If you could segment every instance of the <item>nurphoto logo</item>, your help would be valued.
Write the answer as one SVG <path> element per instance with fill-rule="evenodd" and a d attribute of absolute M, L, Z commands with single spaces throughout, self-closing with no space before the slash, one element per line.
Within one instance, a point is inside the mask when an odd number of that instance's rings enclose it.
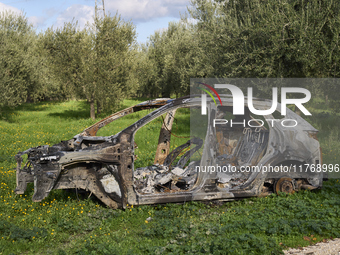
<path fill-rule="evenodd" d="M 311 99 L 311 94 L 308 89 L 296 87 L 281 87 L 281 115 L 286 116 L 287 114 L 287 105 L 294 105 L 305 115 L 313 115 L 302 105 Z M 220 96 L 215 89 L 229 89 L 232 95 L 233 105 L 233 115 L 244 115 L 245 96 L 240 88 L 234 85 L 228 84 L 214 84 L 214 88 L 206 83 L 198 82 L 212 91 L 218 97 L 221 107 L 222 103 Z M 253 102 L 253 87 L 247 87 L 247 103 L 249 111 L 255 115 L 264 116 L 271 114 L 276 111 L 278 104 L 278 87 L 272 87 L 272 103 L 270 109 L 263 110 L 255 109 Z M 207 94 L 211 97 L 217 107 L 216 101 L 211 92 L 203 88 L 198 88 L 207 93 L 202 95 L 201 96 L 201 114 L 206 116 L 207 112 Z M 273 127 L 275 122 L 280 121 L 283 127 L 296 127 L 298 123 L 296 120 L 290 119 L 285 119 L 281 121 L 276 119 L 265 119 Z M 232 125 L 241 124 L 245 127 L 246 125 L 246 119 L 242 122 L 233 123 L 232 120 L 220 119 L 213 119 L 213 125 L 224 124 L 230 123 L 232 128 Z M 260 119 L 248 120 L 248 127 L 256 127 L 263 126 L 264 122 Z M 305 94 L 305 98 L 287 98 L 287 95 L 293 93 Z M 251 122 L 256 122 L 257 125 L 252 125 Z"/>
<path fill-rule="evenodd" d="M 302 104 L 308 102 L 311 98 L 311 94 L 309 90 L 303 88 L 293 87 L 282 87 L 281 90 L 281 111 L 282 115 L 286 115 L 286 106 L 289 104 L 293 104 L 301 110 L 304 115 L 312 115 Z M 228 89 L 231 91 L 233 98 L 233 115 L 244 115 L 244 102 L 245 100 L 244 95 L 241 89 L 234 85 L 228 84 L 215 84 L 214 87 L 221 89 Z M 276 110 L 278 102 L 278 88 L 274 87 L 272 89 L 272 105 L 270 109 L 266 110 L 258 110 L 254 108 L 253 103 L 253 88 L 248 87 L 248 101 L 247 101 L 250 112 L 256 115 L 267 115 L 272 113 Z M 287 99 L 287 93 L 301 93 L 305 94 L 306 98 L 296 99 Z M 201 106 L 202 115 L 206 115 L 206 94 L 202 94 L 202 108 Z M 222 102 L 219 95 L 215 89 L 207 84 L 199 83 L 211 89 L 215 93 L 219 100 L 222 106 Z M 204 91 L 211 96 L 216 105 L 216 102 L 213 96 L 210 92 L 205 89 L 199 88 Z"/>

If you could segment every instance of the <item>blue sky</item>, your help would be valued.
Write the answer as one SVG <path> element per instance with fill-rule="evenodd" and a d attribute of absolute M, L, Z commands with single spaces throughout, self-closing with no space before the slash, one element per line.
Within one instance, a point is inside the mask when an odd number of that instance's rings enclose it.
<path fill-rule="evenodd" d="M 127 21 L 131 20 L 136 25 L 137 41 L 141 43 L 146 42 L 148 37 L 156 31 L 167 27 L 169 21 L 178 21 L 181 14 L 185 13 L 191 0 L 105 0 L 105 11 L 114 14 L 118 11 L 122 18 Z M 38 31 L 42 31 L 49 27 L 61 27 L 66 22 L 70 21 L 74 18 L 77 20 L 80 27 L 84 27 L 87 21 L 93 20 L 94 12 L 95 0 L 46 1 L 38 0 L 4 0 L 0 2 L 0 12 L 4 10 L 10 10 L 17 13 L 24 12 L 30 21 Z M 101 4 L 101 0 L 97 2 Z"/>

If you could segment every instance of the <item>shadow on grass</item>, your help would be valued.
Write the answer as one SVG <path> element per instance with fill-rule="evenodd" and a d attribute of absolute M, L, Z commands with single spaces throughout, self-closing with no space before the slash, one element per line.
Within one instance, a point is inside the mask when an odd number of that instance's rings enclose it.
<path fill-rule="evenodd" d="M 90 104 L 89 104 L 85 101 L 81 101 L 77 107 L 76 109 L 69 110 L 65 110 L 61 112 L 54 112 L 47 115 L 51 116 L 58 117 L 66 119 L 86 119 L 90 118 Z M 114 110 L 109 110 L 103 111 L 99 114 L 96 113 L 96 121 L 98 121 L 114 113 L 127 108 L 133 105 L 138 104 L 138 102 L 133 103 L 135 102 L 132 101 L 137 99 L 133 99 L 129 100 L 130 99 L 126 100 L 121 104 Z M 144 98 L 138 100 L 142 102 L 150 99 Z"/>
<path fill-rule="evenodd" d="M 68 109 L 61 111 L 57 111 L 49 113 L 48 116 L 55 117 L 57 117 L 65 119 L 86 119 L 90 118 L 90 105 L 85 101 L 78 101 L 77 104 L 77 106 L 70 108 L 72 109 Z"/>
<path fill-rule="evenodd" d="M 58 106 L 68 101 L 41 101 L 43 102 L 31 103 L 25 103 L 21 105 L 14 107 L 4 107 L 0 108 L 0 119 L 12 123 L 16 122 L 18 112 L 35 112 L 52 111 L 46 115 L 53 117 L 57 117 L 65 119 L 90 119 L 90 105 L 85 101 L 78 101 L 77 106 L 71 108 L 66 110 L 58 111 Z M 96 120 L 100 120 L 118 111 L 122 110 L 126 108 L 144 101 L 150 100 L 150 98 L 132 98 L 126 100 L 122 103 L 114 110 L 108 110 L 104 111 L 99 114 L 96 114 Z"/>
<path fill-rule="evenodd" d="M 63 112 L 59 112 L 49 113 L 48 116 L 57 117 L 59 117 L 65 119 L 85 119 L 90 118 L 90 110 L 85 108 L 84 109 L 70 110 L 64 110 Z"/>
<path fill-rule="evenodd" d="M 46 111 L 52 107 L 50 106 L 55 106 L 62 103 L 61 101 L 51 101 L 45 102 L 47 101 L 41 101 L 43 102 L 31 103 L 24 103 L 20 105 L 14 107 L 4 106 L 5 107 L 0 107 L 0 119 L 7 122 L 12 123 L 16 122 L 17 117 L 16 117 L 18 112 L 24 112 L 22 111 L 29 112 L 39 112 Z"/>

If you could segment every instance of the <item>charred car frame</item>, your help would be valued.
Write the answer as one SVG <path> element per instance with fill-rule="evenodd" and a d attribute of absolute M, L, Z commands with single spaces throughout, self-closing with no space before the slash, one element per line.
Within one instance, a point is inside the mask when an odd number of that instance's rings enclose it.
<path fill-rule="evenodd" d="M 15 156 L 17 163 L 16 176 L 17 186 L 15 192 L 22 195 L 25 191 L 28 183 L 34 182 L 34 194 L 32 200 L 36 202 L 42 201 L 54 189 L 82 189 L 90 192 L 112 209 L 125 208 L 127 204 L 134 205 L 202 200 L 229 200 L 237 198 L 267 195 L 271 192 L 293 192 L 302 188 L 313 189 L 321 187 L 325 176 L 321 173 L 307 173 L 303 176 L 295 172 L 272 175 L 265 171 L 247 172 L 239 172 L 197 171 L 204 167 L 215 165 L 232 167 L 238 170 L 243 166 L 287 166 L 300 167 L 306 164 L 321 164 L 321 150 L 316 135 L 318 131 L 302 118 L 288 109 L 285 118 L 298 121 L 299 125 L 293 129 L 285 127 L 279 124 L 255 127 L 231 127 L 227 125 L 215 125 L 214 119 L 226 119 L 232 108 L 232 98 L 226 94 L 222 98 L 223 106 L 217 106 L 211 101 L 207 101 L 208 115 L 208 122 L 204 137 L 192 137 L 184 144 L 170 151 L 171 132 L 177 108 L 201 109 L 201 98 L 158 99 L 144 102 L 115 113 L 91 126 L 69 140 L 50 146 L 38 146 L 19 153 Z M 143 126 L 162 115 L 166 115 L 160 131 L 154 165 L 135 169 L 135 157 L 134 152 L 136 145 L 134 141 L 135 133 Z M 113 136 L 96 136 L 97 131 L 104 126 L 124 116 L 144 109 L 156 109 Z M 270 100 L 255 99 L 253 105 L 259 109 L 265 109 L 272 104 Z M 245 115 L 241 118 L 257 122 L 245 104 Z M 201 151 L 200 159 L 190 160 Z M 273 116 L 265 116 L 265 119 L 273 119 Z M 27 155 L 27 160 L 23 159 L 23 155 Z M 279 103 L 277 110 L 281 109 Z"/>

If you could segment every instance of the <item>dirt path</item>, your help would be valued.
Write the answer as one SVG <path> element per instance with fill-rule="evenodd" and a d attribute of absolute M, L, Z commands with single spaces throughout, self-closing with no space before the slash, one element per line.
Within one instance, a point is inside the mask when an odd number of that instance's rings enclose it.
<path fill-rule="evenodd" d="M 313 245 L 297 249 L 298 248 L 292 248 L 288 250 L 284 250 L 284 254 L 287 255 L 293 255 L 291 254 L 298 255 L 340 255 L 340 238 L 336 238 L 338 239 L 328 240 L 325 242 L 315 243 L 317 244 Z"/>

